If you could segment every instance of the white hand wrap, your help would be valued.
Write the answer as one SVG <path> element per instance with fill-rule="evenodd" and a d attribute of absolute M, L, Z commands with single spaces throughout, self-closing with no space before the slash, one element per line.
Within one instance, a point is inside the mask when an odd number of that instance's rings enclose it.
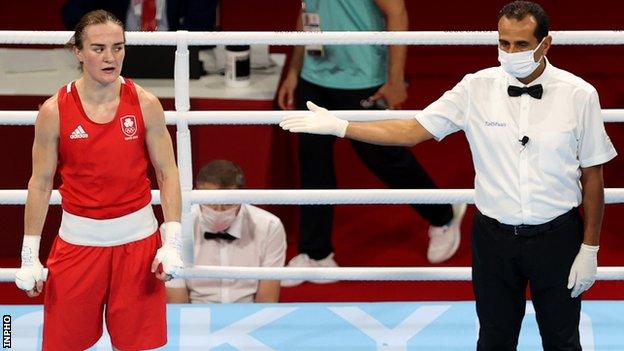
<path fill-rule="evenodd" d="M 307 106 L 310 111 L 313 112 L 313 116 L 297 114 L 285 116 L 280 123 L 280 127 L 291 132 L 298 133 L 306 133 L 326 135 L 332 135 L 340 137 L 344 137 L 346 133 L 349 122 L 348 121 L 337 118 L 326 109 L 318 106 L 308 100 Z"/>
<path fill-rule="evenodd" d="M 181 233 L 181 222 L 166 222 L 161 225 L 160 229 L 163 239 L 163 246 L 156 251 L 156 259 L 162 264 L 164 273 L 171 275 L 175 277 L 179 275 L 184 266 L 180 253 L 182 248 Z"/>
<path fill-rule="evenodd" d="M 41 237 L 40 235 L 24 235 L 21 256 L 21 266 L 15 275 L 15 283 L 21 290 L 29 291 L 35 288 L 36 282 L 42 280 L 43 274 L 43 267 L 39 259 L 39 249 Z"/>
<path fill-rule="evenodd" d="M 571 297 L 574 298 L 578 297 L 581 293 L 589 289 L 595 283 L 597 272 L 597 254 L 600 246 L 593 246 L 582 244 L 581 245 L 580 249 L 572 265 L 569 275 L 567 288 L 572 289 L 571 293 Z"/>

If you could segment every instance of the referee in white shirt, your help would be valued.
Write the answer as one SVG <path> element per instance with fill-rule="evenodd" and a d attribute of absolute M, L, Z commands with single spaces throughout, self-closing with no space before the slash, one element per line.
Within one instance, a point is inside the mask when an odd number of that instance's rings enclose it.
<path fill-rule="evenodd" d="M 578 328 L 580 316 L 580 294 L 594 284 L 597 268 L 597 255 L 604 203 L 603 164 L 617 155 L 605 131 L 597 91 L 581 78 L 553 66 L 546 58 L 552 39 L 548 34 L 549 18 L 540 5 L 527 1 L 515 1 L 504 6 L 498 16 L 499 49 L 498 56 L 501 66 L 466 75 L 463 80 L 413 119 L 366 122 L 348 122 L 337 118 L 325 109 L 309 103 L 313 116 L 294 115 L 285 117 L 280 126 L 292 132 L 330 134 L 378 144 L 411 146 L 432 138 L 439 140 L 456 131 L 463 130 L 469 142 L 475 169 L 475 204 L 478 210 L 473 225 L 473 283 L 480 326 L 477 350 L 515 350 L 525 309 L 525 291 L 529 282 L 544 350 L 581 350 Z M 582 219 L 577 209 L 582 204 L 584 215 Z"/>

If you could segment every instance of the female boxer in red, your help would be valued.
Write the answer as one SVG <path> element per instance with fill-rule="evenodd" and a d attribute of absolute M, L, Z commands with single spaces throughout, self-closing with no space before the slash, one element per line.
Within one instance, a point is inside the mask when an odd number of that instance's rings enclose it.
<path fill-rule="evenodd" d="M 180 257 L 180 188 L 171 139 L 166 128 L 163 109 L 155 96 L 120 75 L 124 54 L 125 35 L 122 23 L 109 12 L 98 10 L 86 14 L 76 27 L 72 45 L 82 69 L 81 77 L 63 87 L 42 105 L 36 121 L 33 148 L 33 170 L 28 186 L 21 268 L 16 275 L 16 284 L 30 296 L 37 296 L 43 291 L 42 268 L 38 255 L 40 238 L 56 171 L 60 173 L 63 215 L 61 225 L 47 262 L 49 273 L 45 290 L 43 350 L 84 350 L 96 343 L 102 334 L 102 317 L 104 313 L 112 344 L 118 350 L 143 350 L 166 345 L 166 310 L 164 280 L 170 279 L 184 266 Z M 165 223 L 160 228 L 164 243 L 152 210 L 150 184 L 146 170 L 151 161 L 157 177 Z"/>

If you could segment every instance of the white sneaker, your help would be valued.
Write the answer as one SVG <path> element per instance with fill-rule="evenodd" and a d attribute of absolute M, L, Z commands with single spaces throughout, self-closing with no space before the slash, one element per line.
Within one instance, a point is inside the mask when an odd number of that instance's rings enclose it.
<path fill-rule="evenodd" d="M 427 253 L 427 258 L 430 263 L 440 263 L 447 260 L 453 256 L 459 247 L 461 235 L 460 230 L 461 222 L 466 210 L 466 204 L 453 204 L 453 218 L 447 225 L 441 226 L 429 226 L 429 236 L 430 238 Z"/>
<path fill-rule="evenodd" d="M 324 259 L 318 260 L 311 259 L 307 254 L 302 253 L 296 256 L 290 260 L 286 267 L 338 267 L 338 265 L 333 258 L 334 254 L 332 253 Z M 299 285 L 305 281 L 303 280 L 282 280 L 280 285 L 283 287 L 290 287 Z M 311 282 L 319 284 L 323 284 L 336 282 L 336 280 L 312 280 Z"/>

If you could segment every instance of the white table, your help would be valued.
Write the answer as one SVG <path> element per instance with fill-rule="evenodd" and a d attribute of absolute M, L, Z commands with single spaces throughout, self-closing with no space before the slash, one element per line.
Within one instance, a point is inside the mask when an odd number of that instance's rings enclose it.
<path fill-rule="evenodd" d="M 60 48 L 56 49 L 26 49 L 0 48 L 0 95 L 33 96 L 52 96 L 59 87 L 66 84 L 80 75 L 74 55 L 68 50 Z M 223 76 L 215 74 L 204 76 L 197 80 L 190 80 L 190 97 L 201 99 L 245 100 L 264 101 L 272 101 L 276 92 L 285 58 L 285 54 L 271 54 L 271 58 L 277 65 L 261 70 L 252 70 L 250 86 L 241 88 L 234 88 L 226 87 Z M 172 79 L 135 79 L 136 82 L 160 98 L 174 98 L 174 83 Z"/>

